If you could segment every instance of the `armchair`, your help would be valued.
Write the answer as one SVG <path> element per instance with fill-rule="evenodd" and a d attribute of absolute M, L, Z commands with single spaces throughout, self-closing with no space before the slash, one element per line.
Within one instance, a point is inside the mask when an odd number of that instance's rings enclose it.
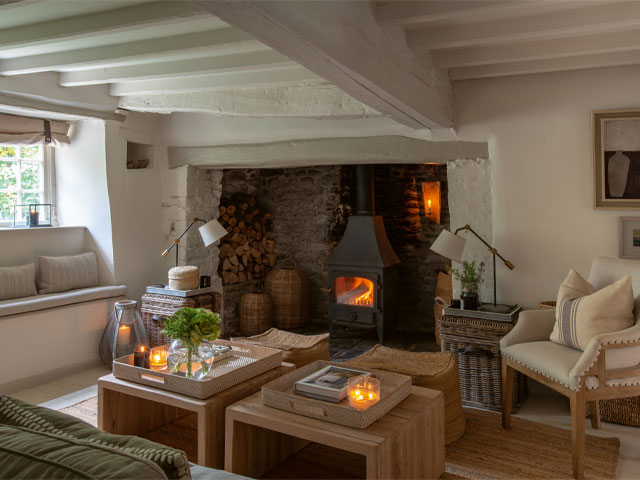
<path fill-rule="evenodd" d="M 635 300 L 634 311 L 636 325 L 624 330 L 593 337 L 584 352 L 549 341 L 555 322 L 555 310 L 526 311 L 521 313 L 516 327 L 501 340 L 502 366 L 502 428 L 509 428 L 511 424 L 512 397 L 514 370 L 542 383 L 569 398 L 570 403 L 572 430 L 572 464 L 574 477 L 580 479 L 584 477 L 584 454 L 586 402 L 590 404 L 592 428 L 600 429 L 599 400 L 613 399 L 640 395 L 640 279 L 640 261 L 598 257 L 593 260 L 589 281 L 597 290 L 627 275 L 631 275 Z"/>

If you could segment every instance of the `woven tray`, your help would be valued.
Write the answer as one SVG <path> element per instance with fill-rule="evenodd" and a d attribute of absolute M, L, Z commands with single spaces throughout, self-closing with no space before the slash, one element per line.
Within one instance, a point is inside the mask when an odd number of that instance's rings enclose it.
<path fill-rule="evenodd" d="M 113 373 L 115 377 L 201 399 L 207 398 L 238 384 L 278 367 L 282 361 L 282 354 L 279 350 L 253 345 L 235 343 L 223 340 L 216 340 L 213 344 L 226 345 L 232 348 L 232 356 L 215 363 L 210 373 L 204 380 L 191 379 L 166 372 L 137 367 L 133 365 L 133 355 L 117 358 L 113 363 Z"/>
<path fill-rule="evenodd" d="M 346 399 L 337 404 L 309 398 L 294 394 L 293 390 L 295 382 L 329 365 L 344 366 L 339 363 L 323 361 L 316 361 L 298 369 L 263 386 L 262 391 L 263 405 L 321 420 L 350 427 L 364 429 L 379 419 L 395 407 L 409 395 L 411 387 L 411 378 L 408 376 L 364 368 L 359 370 L 371 372 L 381 383 L 381 398 L 378 403 L 363 411 L 350 408 Z"/>

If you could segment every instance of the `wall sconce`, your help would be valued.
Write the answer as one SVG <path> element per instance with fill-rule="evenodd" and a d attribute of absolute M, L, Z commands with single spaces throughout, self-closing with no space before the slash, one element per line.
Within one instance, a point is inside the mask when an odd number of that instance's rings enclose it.
<path fill-rule="evenodd" d="M 422 189 L 425 212 L 429 220 L 434 223 L 440 224 L 441 206 L 440 181 L 434 181 L 432 182 L 422 182 Z"/>

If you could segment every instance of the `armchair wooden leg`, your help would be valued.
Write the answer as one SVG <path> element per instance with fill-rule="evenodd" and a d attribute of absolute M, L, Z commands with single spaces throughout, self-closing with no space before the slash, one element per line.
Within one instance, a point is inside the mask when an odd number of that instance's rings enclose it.
<path fill-rule="evenodd" d="M 585 431 L 586 399 L 583 391 L 572 391 L 570 395 L 570 405 L 572 425 L 572 462 L 574 479 L 584 479 L 584 465 Z"/>
<path fill-rule="evenodd" d="M 511 427 L 511 417 L 512 407 L 513 391 L 514 369 L 507 365 L 505 358 L 503 356 L 502 361 L 502 425 L 505 429 Z"/>
<path fill-rule="evenodd" d="M 601 420 L 599 406 L 599 400 L 591 401 L 589 403 L 590 412 L 591 424 L 594 429 L 600 429 L 601 425 Z"/>

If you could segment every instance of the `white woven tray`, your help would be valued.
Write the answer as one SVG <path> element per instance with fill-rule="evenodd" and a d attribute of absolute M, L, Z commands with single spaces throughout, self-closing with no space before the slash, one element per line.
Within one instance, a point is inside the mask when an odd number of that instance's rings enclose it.
<path fill-rule="evenodd" d="M 232 355 L 214 364 L 206 379 L 198 380 L 187 378 L 164 371 L 158 371 L 134 366 L 133 355 L 117 358 L 113 363 L 113 372 L 114 376 L 121 379 L 143 384 L 201 399 L 207 398 L 238 384 L 280 366 L 282 359 L 282 354 L 280 350 L 254 345 L 236 343 L 224 340 L 217 340 L 211 343 L 232 347 Z"/>
<path fill-rule="evenodd" d="M 296 395 L 293 391 L 295 382 L 329 365 L 345 366 L 339 363 L 323 361 L 316 361 L 298 369 L 267 384 L 262 387 L 263 405 L 341 425 L 363 429 L 375 422 L 395 407 L 409 395 L 411 387 L 411 380 L 409 376 L 358 367 L 357 369 L 370 372 L 381 381 L 381 398 L 379 402 L 366 410 L 359 410 L 349 407 L 347 397 L 338 404 Z"/>

